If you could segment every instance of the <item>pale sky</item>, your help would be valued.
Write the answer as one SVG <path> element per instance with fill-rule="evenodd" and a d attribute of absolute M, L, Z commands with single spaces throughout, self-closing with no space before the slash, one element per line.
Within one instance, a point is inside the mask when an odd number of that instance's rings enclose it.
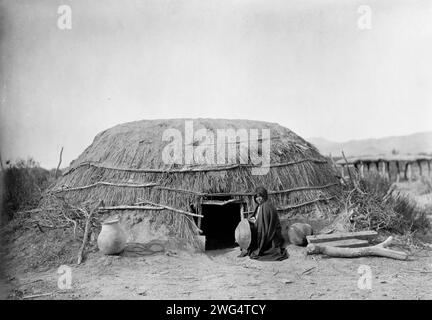
<path fill-rule="evenodd" d="M 335 141 L 399 135 L 432 130 L 432 0 L 382 0 L 378 1 L 328 0 L 174 0 L 85 0 L 11 0 L 0 2 L 0 69 L 1 85 L 0 152 L 3 160 L 31 156 L 45 167 L 56 167 L 61 146 L 65 147 L 62 166 L 66 166 L 82 152 L 99 132 L 120 123 L 145 119 L 190 117 L 237 118 L 278 122 L 305 138 L 320 137 Z M 58 5 L 67 4 L 72 8 L 72 30 L 58 29 Z M 358 26 L 358 7 L 367 4 L 371 9 L 371 29 L 361 30 Z"/>

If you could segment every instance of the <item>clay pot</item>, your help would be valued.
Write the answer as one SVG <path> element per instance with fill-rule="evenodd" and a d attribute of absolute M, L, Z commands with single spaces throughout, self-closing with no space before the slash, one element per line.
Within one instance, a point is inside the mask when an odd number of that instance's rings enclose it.
<path fill-rule="evenodd" d="M 236 243 L 238 243 L 241 249 L 247 250 L 250 245 L 252 236 L 251 231 L 250 222 L 246 219 L 242 219 L 238 225 L 235 230 L 235 237 Z"/>
<path fill-rule="evenodd" d="M 119 223 L 119 219 L 115 219 L 104 222 L 102 225 L 102 228 L 97 240 L 98 247 L 101 252 L 107 255 L 117 254 L 123 251 L 125 247 L 126 243 L 126 239 L 127 237 L 125 232 Z"/>
<path fill-rule="evenodd" d="M 292 244 L 299 246 L 306 246 L 307 244 L 307 240 L 306 236 L 313 235 L 313 231 L 312 227 L 308 224 L 304 223 L 295 223 L 290 226 L 288 230 L 288 234 L 289 242 Z"/>

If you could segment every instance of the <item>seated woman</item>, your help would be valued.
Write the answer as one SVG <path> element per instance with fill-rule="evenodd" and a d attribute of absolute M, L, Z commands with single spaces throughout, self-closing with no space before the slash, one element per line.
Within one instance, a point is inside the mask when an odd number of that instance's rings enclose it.
<path fill-rule="evenodd" d="M 257 206 L 252 214 L 247 218 L 250 222 L 252 236 L 251 243 L 247 250 L 243 251 L 240 256 L 244 256 L 249 255 L 249 258 L 266 261 L 275 261 L 287 259 L 289 255 L 283 245 L 284 241 L 281 232 L 281 224 L 277 213 L 272 203 L 268 199 L 268 195 L 267 190 L 263 187 L 258 187 L 255 192 L 254 200 L 257 204 Z"/>

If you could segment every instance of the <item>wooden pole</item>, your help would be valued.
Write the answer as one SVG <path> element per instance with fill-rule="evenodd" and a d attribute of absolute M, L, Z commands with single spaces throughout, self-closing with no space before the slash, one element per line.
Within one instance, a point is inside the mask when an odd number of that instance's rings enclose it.
<path fill-rule="evenodd" d="M 191 216 L 199 217 L 203 218 L 203 216 L 198 214 L 194 214 L 190 212 L 185 211 L 168 206 L 156 203 L 146 200 L 141 200 L 135 204 L 147 204 L 145 203 L 152 205 L 156 207 L 160 207 L 179 213 Z"/>
<path fill-rule="evenodd" d="M 332 162 L 334 168 L 337 173 L 338 168 L 330 152 L 329 156 Z M 341 175 L 341 179 L 343 184 L 345 184 L 344 174 L 343 170 L 343 166 L 340 167 Z"/>
<path fill-rule="evenodd" d="M 422 171 L 422 167 L 421 160 L 417 160 L 417 163 L 419 167 L 419 172 L 420 178 L 423 174 Z"/>
<path fill-rule="evenodd" d="M 360 176 L 363 180 L 364 178 L 364 165 L 362 161 L 360 164 Z"/>
<path fill-rule="evenodd" d="M 57 178 L 57 174 L 59 169 L 62 162 L 62 156 L 63 150 L 63 146 L 62 146 L 59 157 L 59 162 L 57 167 L 56 168 L 55 172 L 54 177 Z"/>
<path fill-rule="evenodd" d="M 202 199 L 203 198 L 199 197 L 196 202 L 196 214 L 203 216 L 202 215 L 202 205 L 201 201 Z M 202 217 L 198 217 L 197 221 L 197 225 L 198 229 L 202 230 L 201 227 L 202 221 Z"/>
<path fill-rule="evenodd" d="M 408 180 L 408 164 L 410 163 L 406 163 L 405 165 L 404 172 L 404 176 L 405 180 Z"/>
<path fill-rule="evenodd" d="M 92 188 L 98 186 L 103 186 L 122 187 L 139 188 L 150 187 L 154 187 L 158 185 L 157 183 L 139 184 L 119 183 L 113 183 L 102 181 L 97 182 L 92 184 L 79 187 L 65 188 L 61 189 L 53 190 L 54 193 L 58 193 L 62 192 L 73 191 L 82 190 Z"/>
<path fill-rule="evenodd" d="M 431 169 L 430 171 L 430 166 L 431 160 L 428 160 L 427 164 L 428 162 L 428 172 L 430 178 Z"/>
<path fill-rule="evenodd" d="M 91 224 L 91 220 L 94 213 L 97 212 L 98 208 L 98 206 L 102 204 L 103 202 L 101 201 L 94 209 L 89 211 L 86 221 L 85 226 L 83 239 L 82 244 L 80 248 L 78 253 L 78 257 L 77 264 L 80 265 L 82 261 L 83 257 L 83 253 L 86 245 L 88 241 Z"/>
<path fill-rule="evenodd" d="M 345 156 L 344 152 L 343 151 L 341 152 L 346 164 L 349 177 L 353 185 L 356 186 L 355 182 L 351 174 L 350 167 L 349 169 L 349 164 L 346 157 Z"/>
<path fill-rule="evenodd" d="M 400 168 L 399 161 L 394 162 L 396 163 L 397 174 L 396 181 L 397 182 L 399 182 L 400 178 Z"/>
<path fill-rule="evenodd" d="M 381 176 L 384 178 L 386 178 L 386 162 L 384 161 L 382 161 L 381 172 Z"/>
<path fill-rule="evenodd" d="M 407 169 L 408 181 L 411 182 L 412 180 L 412 165 L 410 161 L 407 165 Z"/>
<path fill-rule="evenodd" d="M 388 161 L 386 162 L 387 168 L 387 172 L 388 178 L 391 182 L 391 178 L 390 165 L 390 161 Z"/>
<path fill-rule="evenodd" d="M 109 211 L 128 210 L 165 210 L 164 208 L 160 207 L 150 206 L 130 205 L 121 205 L 119 206 L 111 206 L 99 207 L 99 210 L 100 212 L 105 211 Z"/>

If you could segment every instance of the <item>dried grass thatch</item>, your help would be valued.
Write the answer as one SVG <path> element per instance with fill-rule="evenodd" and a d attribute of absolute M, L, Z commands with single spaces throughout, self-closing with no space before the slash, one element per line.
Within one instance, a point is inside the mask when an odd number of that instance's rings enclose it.
<path fill-rule="evenodd" d="M 319 154 L 315 147 L 288 129 L 274 123 L 244 120 L 200 119 L 193 120 L 194 131 L 204 128 L 216 133 L 218 129 L 259 129 L 269 129 L 271 134 L 270 153 L 271 165 L 267 175 L 252 175 L 253 164 L 250 159 L 241 163 L 239 159 L 220 165 L 166 165 L 162 160 L 162 151 L 169 142 L 162 141 L 162 135 L 165 129 L 178 129 L 184 135 L 185 120 L 193 119 L 174 119 L 172 120 L 146 120 L 118 125 L 97 135 L 91 145 L 73 162 L 50 192 L 59 194 L 71 203 L 97 203 L 102 200 L 106 206 L 134 206 L 142 200 L 146 200 L 185 211 L 190 211 L 190 204 L 199 204 L 206 196 L 225 195 L 246 200 L 248 211 L 253 209 L 252 191 L 261 184 L 268 189 L 270 197 L 275 203 L 282 217 L 292 216 L 301 213 L 310 213 L 317 209 L 324 214 L 334 211 L 336 198 L 340 189 L 334 170 L 325 157 Z M 191 217 L 186 215 L 159 208 L 155 210 L 143 210 L 141 214 L 151 216 L 158 223 L 165 223 L 173 226 L 172 233 L 182 237 L 189 237 L 199 233 Z M 200 145 L 201 141 L 194 141 L 193 146 Z"/>

